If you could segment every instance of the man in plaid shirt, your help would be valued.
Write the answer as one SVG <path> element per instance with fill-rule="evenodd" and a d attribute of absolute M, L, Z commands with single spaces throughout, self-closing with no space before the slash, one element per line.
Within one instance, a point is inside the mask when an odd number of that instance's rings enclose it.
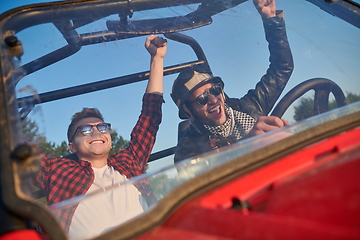
<path fill-rule="evenodd" d="M 41 169 L 35 180 L 35 184 L 45 191 L 49 205 L 84 194 L 90 193 L 121 182 L 129 178 L 142 174 L 145 169 L 155 141 L 157 131 L 162 118 L 161 107 L 163 100 L 163 60 L 166 53 L 166 39 L 152 35 L 146 38 L 145 46 L 151 56 L 149 80 L 143 100 L 142 111 L 137 123 L 131 134 L 131 139 L 128 147 L 119 151 L 111 156 L 109 154 L 111 147 L 110 124 L 106 123 L 98 110 L 93 108 L 86 108 L 74 115 L 68 129 L 69 149 L 78 157 L 75 159 L 61 159 L 44 157 L 41 163 Z M 128 184 L 113 191 L 109 191 L 82 202 L 73 207 L 60 210 L 55 213 L 66 231 L 69 231 L 70 239 L 81 239 L 93 237 L 143 212 L 146 202 L 142 200 L 143 195 L 147 196 L 151 194 L 146 184 L 134 186 Z"/>

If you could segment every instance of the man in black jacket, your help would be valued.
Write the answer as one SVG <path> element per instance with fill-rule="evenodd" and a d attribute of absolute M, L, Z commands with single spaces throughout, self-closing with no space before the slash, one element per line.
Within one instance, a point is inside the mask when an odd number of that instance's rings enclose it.
<path fill-rule="evenodd" d="M 179 109 L 179 117 L 182 119 L 189 119 L 190 127 L 179 141 L 175 154 L 175 162 L 233 143 L 241 139 L 257 135 L 288 125 L 287 121 L 273 116 L 267 116 L 282 92 L 291 75 L 293 68 L 293 60 L 286 34 L 285 25 L 282 11 L 276 11 L 275 0 L 253 0 L 254 4 L 262 18 L 265 31 L 266 39 L 269 43 L 270 59 L 270 66 L 265 74 L 257 84 L 255 88 L 248 91 L 246 95 L 241 98 L 228 98 L 223 91 L 224 84 L 221 78 L 213 76 L 208 66 L 202 64 L 196 65 L 181 72 L 174 82 L 172 90 L 171 96 Z"/>

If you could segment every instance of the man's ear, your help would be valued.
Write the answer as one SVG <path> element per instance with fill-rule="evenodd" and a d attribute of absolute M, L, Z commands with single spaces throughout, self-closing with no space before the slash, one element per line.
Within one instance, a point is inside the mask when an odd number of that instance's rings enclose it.
<path fill-rule="evenodd" d="M 184 104 L 183 107 L 183 111 L 187 118 L 191 120 L 194 120 L 194 118 L 192 114 L 190 109 Z"/>
<path fill-rule="evenodd" d="M 222 96 L 224 100 L 225 103 L 229 97 L 227 95 L 223 90 L 222 95 Z"/>
<path fill-rule="evenodd" d="M 71 141 L 69 144 L 68 142 L 68 146 L 69 150 L 73 153 L 76 153 L 77 152 L 76 147 Z"/>

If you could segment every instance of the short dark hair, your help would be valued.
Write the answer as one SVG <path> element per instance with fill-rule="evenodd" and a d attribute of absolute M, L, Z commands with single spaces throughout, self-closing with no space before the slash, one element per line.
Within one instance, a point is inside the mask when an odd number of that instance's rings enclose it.
<path fill-rule="evenodd" d="M 102 115 L 98 109 L 96 108 L 83 108 L 82 111 L 76 113 L 72 116 L 70 125 L 69 125 L 67 133 L 67 137 L 69 142 L 71 141 L 70 137 L 71 138 L 75 130 L 74 128 L 76 124 L 76 123 L 85 118 L 93 117 L 98 118 L 102 121 L 104 122 L 104 119 Z"/>

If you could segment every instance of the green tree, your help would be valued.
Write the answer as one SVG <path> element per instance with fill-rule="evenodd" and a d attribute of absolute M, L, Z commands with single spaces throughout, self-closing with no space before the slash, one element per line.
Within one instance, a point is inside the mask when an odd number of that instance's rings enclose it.
<path fill-rule="evenodd" d="M 122 149 L 126 148 L 129 142 L 129 141 L 124 139 L 122 136 L 118 135 L 119 134 L 115 131 L 113 129 L 111 133 L 112 143 L 112 148 L 109 154 L 113 154 Z"/>
<path fill-rule="evenodd" d="M 300 103 L 298 105 L 294 106 L 295 113 L 294 114 L 294 119 L 297 121 L 313 116 L 313 111 L 314 101 L 313 97 L 305 97 L 307 98 L 302 98 L 300 99 Z M 347 92 L 346 95 L 346 100 L 347 104 L 349 104 L 355 102 L 360 101 L 360 94 L 350 93 L 352 92 Z M 329 110 L 335 109 L 337 107 L 336 100 L 333 100 L 329 102 Z"/>
<path fill-rule="evenodd" d="M 348 92 L 346 97 L 348 102 L 348 104 L 353 103 L 359 101 L 360 101 L 360 94 L 356 94 L 351 92 Z"/>
<path fill-rule="evenodd" d="M 25 118 L 21 123 L 23 137 L 26 141 L 31 142 L 32 142 L 36 140 L 40 137 L 39 130 L 38 126 L 36 122 L 31 120 L 27 118 Z"/>
<path fill-rule="evenodd" d="M 299 120 L 305 119 L 313 115 L 313 110 L 314 102 L 313 98 L 309 97 L 307 98 L 301 98 L 300 101 L 299 105 L 295 106 L 294 107 L 295 112 L 294 116 L 293 116 L 296 121 L 301 121 Z"/>
<path fill-rule="evenodd" d="M 67 144 L 65 141 L 61 142 L 62 143 L 58 145 L 54 142 L 47 142 L 45 137 L 43 142 L 42 140 L 38 145 L 39 151 L 50 157 L 53 157 L 60 158 L 67 155 L 71 153 L 68 148 Z"/>
<path fill-rule="evenodd" d="M 65 141 L 58 145 L 54 142 L 48 141 L 44 135 L 39 133 L 39 128 L 37 123 L 33 120 L 26 118 L 21 122 L 23 138 L 27 141 L 29 142 L 37 145 L 39 152 L 43 153 L 50 157 L 55 157 L 60 158 L 70 153 L 70 152 Z"/>
<path fill-rule="evenodd" d="M 158 174 L 148 179 L 148 180 L 153 191 L 157 199 L 159 200 L 166 196 L 167 194 L 178 186 L 179 186 L 181 182 L 176 177 L 174 178 L 169 178 L 167 174 L 161 173 L 163 174 Z"/>

